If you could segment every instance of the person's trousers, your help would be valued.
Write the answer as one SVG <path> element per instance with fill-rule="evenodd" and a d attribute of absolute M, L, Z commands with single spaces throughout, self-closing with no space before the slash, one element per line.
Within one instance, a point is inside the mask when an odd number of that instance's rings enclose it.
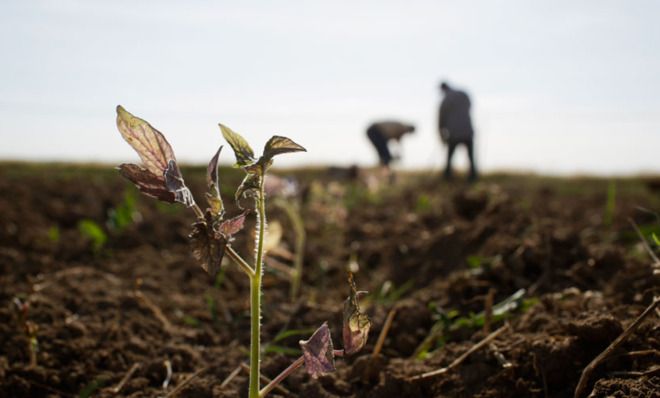
<path fill-rule="evenodd" d="M 477 177 L 477 174 L 474 157 L 474 149 L 473 140 L 457 141 L 453 141 L 449 140 L 447 144 L 447 161 L 444 176 L 447 179 L 451 179 L 453 176 L 452 165 L 452 159 L 457 146 L 462 145 L 466 147 L 470 165 L 469 179 L 474 181 Z"/>
<path fill-rule="evenodd" d="M 378 128 L 371 126 L 367 131 L 367 135 L 370 140 L 376 149 L 380 160 L 380 164 L 387 166 L 392 161 L 392 156 L 389 150 L 386 138 L 384 136 L 379 130 Z"/>

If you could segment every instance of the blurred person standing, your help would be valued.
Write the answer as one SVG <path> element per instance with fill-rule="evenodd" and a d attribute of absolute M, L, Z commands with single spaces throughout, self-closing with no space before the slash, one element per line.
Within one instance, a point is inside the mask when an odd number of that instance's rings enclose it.
<path fill-rule="evenodd" d="M 470 113 L 471 102 L 468 96 L 465 92 L 451 88 L 446 82 L 442 82 L 439 87 L 444 96 L 440 106 L 438 118 L 438 125 L 439 131 L 442 141 L 447 147 L 447 161 L 444 173 L 444 178 L 450 180 L 453 176 L 452 166 L 451 164 L 453 155 L 457 146 L 462 145 L 466 146 L 470 164 L 469 181 L 474 181 L 478 178 L 474 158 L 474 133 Z"/>
<path fill-rule="evenodd" d="M 416 128 L 412 125 L 406 124 L 396 121 L 382 121 L 371 124 L 367 130 L 367 136 L 375 148 L 378 154 L 380 163 L 386 175 L 390 175 L 390 163 L 394 160 L 400 159 L 400 153 L 393 156 L 390 150 L 389 143 L 395 142 L 399 144 L 403 136 L 414 132 Z"/>

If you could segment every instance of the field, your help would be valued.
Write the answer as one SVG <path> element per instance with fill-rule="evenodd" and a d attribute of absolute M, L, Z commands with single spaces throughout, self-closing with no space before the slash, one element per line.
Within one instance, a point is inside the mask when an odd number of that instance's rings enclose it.
<path fill-rule="evenodd" d="M 296 236 L 290 220 L 280 207 L 268 208 L 271 232 L 283 231 L 266 260 L 263 308 L 263 374 L 272 378 L 301 353 L 298 342 L 327 320 L 337 346 L 341 340 L 342 307 L 348 294 L 347 271 L 353 270 L 358 287 L 369 292 L 361 304 L 373 321 L 367 346 L 357 355 L 336 360 L 337 371 L 314 380 L 298 369 L 271 396 L 312 397 L 571 397 L 584 367 L 623 332 L 660 293 L 658 272 L 654 275 L 653 262 L 629 220 L 637 224 L 653 250 L 659 251 L 652 234 L 660 235 L 660 180 L 652 177 L 608 180 L 591 178 L 565 179 L 523 175 L 489 175 L 474 185 L 442 182 L 437 174 L 414 173 L 399 175 L 394 185 L 375 186 L 367 171 L 314 169 L 279 172 L 299 179 L 301 208 L 306 232 L 303 281 L 299 298 L 290 299 L 286 267 L 293 263 Z M 40 165 L 3 163 L 0 170 L 0 397 L 245 397 L 247 373 L 236 369 L 248 359 L 249 334 L 249 282 L 228 259 L 215 281 L 191 257 L 188 236 L 194 215 L 182 206 L 163 204 L 142 196 L 110 166 Z M 586 393 L 594 397 L 650 397 L 659 392 L 660 319 L 654 311 L 590 377 Z M 231 198 L 241 176 L 235 169 L 220 169 L 223 197 L 231 215 L 237 211 Z M 416 379 L 412 377 L 447 366 L 495 330 L 497 337 L 439 376 Z M 186 181 L 198 198 L 204 190 L 204 169 L 183 168 Z M 231 244 L 247 256 L 254 250 L 246 233 Z M 379 354 L 372 354 L 389 312 L 393 317 Z M 255 228 L 252 216 L 246 229 Z"/>

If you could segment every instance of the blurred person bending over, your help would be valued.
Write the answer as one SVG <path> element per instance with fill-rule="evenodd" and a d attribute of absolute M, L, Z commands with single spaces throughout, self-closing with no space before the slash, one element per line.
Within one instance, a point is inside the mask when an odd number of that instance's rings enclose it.
<path fill-rule="evenodd" d="M 391 175 L 390 166 L 391 161 L 400 159 L 400 154 L 392 155 L 389 146 L 390 141 L 394 141 L 400 144 L 401 139 L 404 135 L 415 132 L 415 126 L 395 121 L 383 121 L 374 123 L 367 128 L 367 136 L 374 146 L 378 154 L 381 165 L 386 175 Z"/>
<path fill-rule="evenodd" d="M 443 142 L 447 147 L 447 161 L 444 173 L 444 178 L 448 180 L 453 177 L 452 166 L 451 164 L 453 155 L 457 146 L 461 145 L 465 145 L 468 154 L 470 165 L 469 180 L 474 182 L 477 178 L 477 173 L 474 158 L 474 133 L 470 115 L 470 108 L 471 104 L 468 96 L 465 92 L 451 88 L 446 82 L 442 82 L 440 88 L 444 95 L 439 112 L 439 131 Z"/>

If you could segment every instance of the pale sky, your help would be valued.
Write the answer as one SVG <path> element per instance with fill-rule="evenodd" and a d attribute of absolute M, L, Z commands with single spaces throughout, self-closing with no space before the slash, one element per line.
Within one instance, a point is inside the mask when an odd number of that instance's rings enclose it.
<path fill-rule="evenodd" d="M 98 1 L 92 0 L 0 1 L 0 159 L 118 162 L 138 159 L 116 130 L 114 119 L 117 103 L 153 124 L 168 137 L 180 162 L 206 163 L 222 140 L 216 123 L 222 122 L 246 137 L 258 151 L 272 133 L 286 135 L 305 146 L 309 153 L 279 157 L 278 166 L 314 164 L 371 165 L 378 160 L 364 132 L 371 121 L 394 118 L 417 125 L 417 133 L 404 139 L 401 168 L 441 167 L 445 157 L 435 129 L 439 94 L 436 86 L 443 78 L 472 95 L 479 167 L 487 171 L 511 169 L 557 174 L 589 173 L 602 175 L 660 171 L 660 2 L 656 1 L 302 1 L 223 2 L 219 1 Z M 458 150 L 458 166 L 465 164 L 464 153 Z M 233 161 L 228 150 L 220 161 Z"/>

